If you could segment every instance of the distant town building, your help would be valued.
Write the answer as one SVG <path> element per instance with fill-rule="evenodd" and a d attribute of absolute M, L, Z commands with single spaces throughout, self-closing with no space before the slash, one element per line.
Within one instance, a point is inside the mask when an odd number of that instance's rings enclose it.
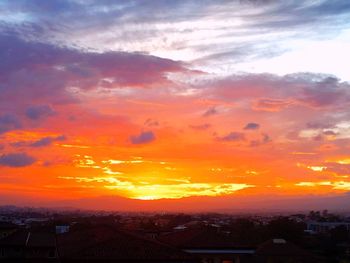
<path fill-rule="evenodd" d="M 310 233 L 326 233 L 332 229 L 336 228 L 337 227 L 341 227 L 341 226 L 345 227 L 347 231 L 350 231 L 350 222 L 320 222 L 312 221 L 307 223 L 307 231 Z"/>
<path fill-rule="evenodd" d="M 257 247 L 255 254 L 255 261 L 253 262 L 270 263 L 315 263 L 319 262 L 312 254 L 283 239 L 272 239 L 263 243 Z"/>
<path fill-rule="evenodd" d="M 202 263 L 232 263 L 251 262 L 248 260 L 253 260 L 253 256 L 255 252 L 255 248 L 256 247 L 242 244 L 238 244 L 232 241 L 230 237 L 222 233 L 218 232 L 217 228 L 211 227 L 206 227 L 202 228 L 189 228 L 182 231 L 178 231 L 158 237 L 160 241 L 172 246 L 179 248 L 188 253 L 195 255 L 200 258 Z"/>
<path fill-rule="evenodd" d="M 220 228 L 211 226 L 197 226 L 160 234 L 150 239 L 124 231 L 109 225 L 96 225 L 92 224 L 76 226 L 60 225 L 53 228 L 42 227 L 29 229 L 17 228 L 0 239 L 0 262 L 27 262 L 43 263 L 48 262 L 71 263 L 94 262 L 99 263 L 110 262 L 119 263 L 123 262 L 136 263 L 140 262 L 147 263 L 155 262 L 162 263 L 278 263 L 284 262 L 293 263 L 310 263 L 319 262 L 310 253 L 283 239 L 271 239 L 257 246 L 249 244 L 240 243 L 233 240 L 230 234 L 220 231 Z"/>
<path fill-rule="evenodd" d="M 69 232 L 70 226 L 68 225 L 59 225 L 55 227 L 55 230 L 56 234 L 61 234 Z"/>
<path fill-rule="evenodd" d="M 63 234 L 57 235 L 57 247 L 60 258 L 60 262 L 131 262 L 152 262 L 195 263 L 199 261 L 192 255 L 175 248 L 166 245 L 156 241 L 144 238 L 118 230 L 112 227 L 106 226 L 97 226 L 68 232 Z"/>

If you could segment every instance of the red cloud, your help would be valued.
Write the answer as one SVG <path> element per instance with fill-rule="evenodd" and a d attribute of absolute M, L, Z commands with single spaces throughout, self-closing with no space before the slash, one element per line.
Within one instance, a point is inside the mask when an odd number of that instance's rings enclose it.
<path fill-rule="evenodd" d="M 293 104 L 293 102 L 289 100 L 273 99 L 258 99 L 252 103 L 252 109 L 259 111 L 263 111 L 276 112 L 281 110 Z"/>

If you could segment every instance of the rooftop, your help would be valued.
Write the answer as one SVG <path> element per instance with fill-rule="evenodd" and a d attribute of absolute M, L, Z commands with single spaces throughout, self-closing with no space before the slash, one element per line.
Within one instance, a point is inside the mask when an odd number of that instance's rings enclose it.
<path fill-rule="evenodd" d="M 57 243 L 59 254 L 61 258 L 83 259 L 102 259 L 125 260 L 155 260 L 190 261 L 195 258 L 191 255 L 156 241 L 150 240 L 140 237 L 106 226 L 97 226 L 91 228 L 74 231 L 62 234 L 57 236 Z"/>
<path fill-rule="evenodd" d="M 249 248 L 252 247 L 245 244 L 239 244 L 236 242 L 234 242 L 230 236 L 226 234 L 218 232 L 217 228 L 208 227 L 203 228 L 190 228 L 180 231 L 175 232 L 160 236 L 159 239 L 160 241 L 175 247 L 184 248 L 237 248 Z"/>

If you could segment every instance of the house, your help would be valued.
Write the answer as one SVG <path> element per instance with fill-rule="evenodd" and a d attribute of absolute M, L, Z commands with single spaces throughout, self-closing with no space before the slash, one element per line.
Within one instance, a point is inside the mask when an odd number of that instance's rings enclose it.
<path fill-rule="evenodd" d="M 307 223 L 307 230 L 312 233 L 326 233 L 331 230 L 338 227 L 343 227 L 347 229 L 348 232 L 350 229 L 350 223 L 348 222 L 323 222 L 311 221 Z"/>
<path fill-rule="evenodd" d="M 2 221 L 0 221 L 0 239 L 1 239 L 15 232 L 18 228 L 18 226 L 17 225 L 10 222 Z"/>
<path fill-rule="evenodd" d="M 50 232 L 29 232 L 29 233 L 26 244 L 26 252 L 25 257 L 28 259 L 57 259 L 58 255 L 57 256 L 56 241 L 55 234 Z"/>
<path fill-rule="evenodd" d="M 255 255 L 255 261 L 252 262 L 261 263 L 310 263 L 321 262 L 315 258 L 312 254 L 290 242 L 283 239 L 272 239 L 263 243 L 257 247 Z"/>
<path fill-rule="evenodd" d="M 178 248 L 188 253 L 190 253 L 199 257 L 203 263 L 220 263 L 224 262 L 229 263 L 235 263 L 250 262 L 254 255 L 255 247 L 244 244 L 239 244 L 235 242 L 226 234 L 218 232 L 216 228 L 206 226 L 206 227 L 184 229 L 183 231 L 178 231 L 165 235 L 159 237 L 159 240 L 164 243 Z"/>
<path fill-rule="evenodd" d="M 0 240 L 0 256 L 1 262 L 57 262 L 56 242 L 54 233 L 40 232 L 34 232 L 22 229 L 15 232 Z"/>
<path fill-rule="evenodd" d="M 62 234 L 68 232 L 69 232 L 70 226 L 68 225 L 57 225 L 56 227 L 55 225 L 55 230 L 56 234 Z"/>
<path fill-rule="evenodd" d="M 2 260 L 7 259 L 17 259 L 24 258 L 25 256 L 25 246 L 27 241 L 28 235 L 28 231 L 24 230 L 19 230 L 9 235 L 4 238 L 0 239 L 0 257 Z"/>
<path fill-rule="evenodd" d="M 192 255 L 154 240 L 151 240 L 122 231 L 109 226 L 94 226 L 89 228 L 73 230 L 63 234 L 57 235 L 57 246 L 60 262 L 64 263 L 92 262 L 151 262 L 196 263 L 198 262 L 197 258 Z"/>
<path fill-rule="evenodd" d="M 198 263 L 199 261 L 195 256 L 164 244 L 154 240 L 150 240 L 131 234 L 121 231 L 109 226 L 91 226 L 80 229 L 74 229 L 64 233 L 56 234 L 53 232 L 36 232 L 29 230 L 20 230 L 0 240 L 0 262 L 34 262 L 38 263 L 51 262 L 69 263 L 90 262 L 96 262 L 100 263 L 107 262 L 141 262 L 145 263 L 150 262 L 193 263 Z"/>

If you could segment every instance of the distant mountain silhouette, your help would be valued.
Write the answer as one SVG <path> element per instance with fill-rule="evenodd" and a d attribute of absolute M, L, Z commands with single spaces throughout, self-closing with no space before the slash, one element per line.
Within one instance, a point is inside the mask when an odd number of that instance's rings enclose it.
<path fill-rule="evenodd" d="M 205 212 L 209 211 L 218 212 L 278 212 L 299 211 L 320 210 L 324 209 L 340 211 L 350 210 L 347 205 L 350 203 L 350 193 L 326 196 L 314 195 L 292 196 L 268 195 L 237 195 L 214 197 L 190 197 L 178 199 L 140 200 L 127 198 L 118 196 L 105 196 L 58 201 L 54 200 L 50 201 L 46 201 L 21 197 L 11 198 L 0 196 L 0 205 L 35 206 L 55 208 L 77 208 L 85 210 L 104 210 L 127 211 L 168 211 L 191 212 Z"/>

